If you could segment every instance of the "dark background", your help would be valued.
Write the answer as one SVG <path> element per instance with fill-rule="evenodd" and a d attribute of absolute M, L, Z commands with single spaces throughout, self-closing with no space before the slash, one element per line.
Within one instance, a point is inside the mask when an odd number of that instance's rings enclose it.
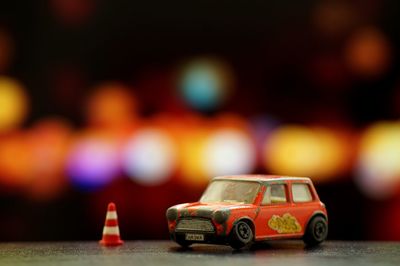
<path fill-rule="evenodd" d="M 344 144 L 346 166 L 335 168 L 319 177 L 319 171 L 306 170 L 298 173 L 313 177 L 321 199 L 326 205 L 329 213 L 330 239 L 363 240 L 400 240 L 400 170 L 393 167 L 385 171 L 392 193 L 377 192 L 373 189 L 380 184 L 379 170 L 386 170 L 385 158 L 400 166 L 399 131 L 400 98 L 399 79 L 400 5 L 396 1 L 168 1 L 43 0 L 39 1 L 3 1 L 0 6 L 0 75 L 22 83 L 28 109 L 23 118 L 11 125 L 0 129 L 0 148 L 5 156 L 0 156 L 0 240 L 83 240 L 100 238 L 107 202 L 116 201 L 122 237 L 126 239 L 167 239 L 167 228 L 164 214 L 169 205 L 198 200 L 207 182 L 187 182 L 185 174 L 178 166 L 164 183 L 150 185 L 132 181 L 124 171 L 117 172 L 111 181 L 90 186 L 69 170 L 68 164 L 74 145 L 82 135 L 103 134 L 126 144 L 125 136 L 153 123 L 158 127 L 158 118 L 165 116 L 178 126 L 178 135 L 211 127 L 226 114 L 234 116 L 234 125 L 248 133 L 258 152 L 270 134 L 289 125 L 296 125 L 306 130 L 325 128 Z M 187 63 L 208 60 L 220 63 L 229 74 L 226 97 L 210 105 L 197 105 L 184 97 L 179 84 L 180 76 Z M 116 82 L 109 86 L 130 96 L 128 117 L 121 122 L 117 110 L 113 119 L 105 118 L 90 109 L 97 92 L 109 81 Z M 61 138 L 65 154 L 54 173 L 47 176 L 32 170 L 39 162 L 28 156 L 32 149 L 45 150 L 52 154 Z M 369 168 L 363 164 L 364 153 L 371 151 L 361 143 L 370 128 L 381 124 L 386 121 L 378 146 L 390 135 L 389 145 L 373 150 L 381 160 Z M 297 175 L 293 168 L 277 167 L 266 162 L 260 154 L 249 172 Z M 363 191 L 362 179 L 371 172 L 375 183 Z M 10 142 L 12 155 L 5 147 Z M 8 168 L 11 155 L 14 167 Z M 106 93 L 105 98 L 114 99 Z"/>

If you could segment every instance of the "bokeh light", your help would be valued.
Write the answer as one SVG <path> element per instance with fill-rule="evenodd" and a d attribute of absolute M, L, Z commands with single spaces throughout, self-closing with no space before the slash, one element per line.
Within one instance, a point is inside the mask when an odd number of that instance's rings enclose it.
<path fill-rule="evenodd" d="M 145 185 L 158 185 L 167 181 L 171 176 L 176 168 L 176 159 L 177 157 L 175 144 L 165 131 L 155 128 L 147 128 L 136 132 L 126 145 L 123 157 L 123 167 L 131 179 L 140 184 Z"/>
<path fill-rule="evenodd" d="M 108 184 L 121 173 L 119 147 L 118 142 L 107 137 L 89 134 L 75 140 L 69 153 L 67 161 L 67 171 L 72 183 L 81 189 L 88 190 L 100 188 Z"/>
<path fill-rule="evenodd" d="M 183 68 L 178 85 L 182 94 L 183 99 L 187 102 L 187 104 L 197 110 L 205 111 L 214 110 L 219 107 L 224 103 L 232 88 L 233 82 L 231 70 L 224 62 L 213 59 L 201 58 L 190 62 L 186 65 Z"/>
<path fill-rule="evenodd" d="M 372 27 L 363 28 L 355 32 L 348 42 L 345 51 L 345 59 L 348 65 L 348 68 L 354 73 L 363 77 L 371 77 L 373 78 L 381 76 L 388 68 L 391 62 L 391 48 L 389 42 L 384 34 L 379 29 Z"/>
<path fill-rule="evenodd" d="M 256 159 L 256 152 L 254 144 L 248 135 L 238 130 L 228 129 L 220 129 L 209 135 L 205 143 L 204 150 L 204 167 L 207 175 L 211 177 L 222 175 L 245 174 L 251 173 L 254 171 Z"/>
<path fill-rule="evenodd" d="M 30 184 L 33 179 L 33 176 L 31 172 L 31 169 L 33 166 L 34 159 L 32 151 L 32 146 L 28 138 L 26 133 L 18 132 L 14 132 L 11 134 L 6 135 L 8 136 L 3 136 L 0 140 L 0 183 L 7 186 L 21 189 Z"/>
<path fill-rule="evenodd" d="M 25 90 L 19 82 L 13 79 L 4 76 L 0 76 L 0 132 L 16 128 L 16 127 L 22 123 L 26 115 L 28 107 L 28 101 L 27 96 Z"/>
<path fill-rule="evenodd" d="M 120 220 L 126 239 L 159 239 L 168 237 L 164 216 L 165 209 L 174 203 L 197 201 L 212 177 L 219 175 L 244 174 L 269 174 L 312 177 L 321 199 L 325 203 L 332 218 L 331 239 L 400 239 L 400 216 L 395 211 L 400 205 L 400 153 L 399 126 L 400 110 L 399 1 L 364 1 L 326 0 L 292 4 L 260 1 L 255 5 L 229 2 L 230 12 L 222 12 L 224 5 L 212 4 L 208 13 L 182 14 L 181 3 L 167 2 L 157 9 L 151 1 L 50 0 L 21 6 L 15 1 L 4 1 L 0 15 L 0 203 L 3 220 L 0 224 L 0 240 L 77 240 L 98 238 L 105 207 L 110 199 L 125 207 L 129 218 Z"/>
<path fill-rule="evenodd" d="M 183 127 L 181 127 L 179 138 L 180 169 L 182 177 L 182 181 L 192 186 L 202 187 L 208 183 L 210 176 L 208 176 L 205 170 L 203 161 L 204 157 L 204 147 L 210 132 L 210 125 L 202 118 L 194 116 L 190 116 L 181 121 Z"/>
<path fill-rule="evenodd" d="M 40 200 L 48 200 L 61 195 L 63 190 L 65 190 L 67 183 L 64 166 L 71 139 L 72 129 L 68 122 L 58 118 L 48 118 L 39 121 L 34 124 L 33 128 L 29 130 L 29 137 L 33 158 L 32 157 L 33 163 L 30 169 L 33 179 L 28 188 L 28 193 L 34 198 Z"/>
<path fill-rule="evenodd" d="M 376 198 L 386 198 L 392 196 L 400 186 L 400 122 L 379 122 L 369 127 L 362 136 L 360 145 L 359 156 L 357 166 L 357 182 L 362 190 L 371 197 Z"/>
<path fill-rule="evenodd" d="M 134 96 L 128 87 L 120 83 L 112 82 L 107 82 L 99 85 L 89 97 L 87 105 L 86 114 L 89 125 L 107 129 L 116 129 L 126 127 L 135 121 L 137 114 L 137 103 Z"/>
<path fill-rule="evenodd" d="M 344 171 L 348 164 L 349 156 L 345 141 L 337 136 L 330 130 L 322 128 L 311 128 L 300 126 L 287 125 L 279 128 L 272 132 L 264 147 L 264 156 L 265 164 L 273 173 L 285 175 L 302 176 L 308 176 L 312 178 L 316 181 L 326 181 Z"/>

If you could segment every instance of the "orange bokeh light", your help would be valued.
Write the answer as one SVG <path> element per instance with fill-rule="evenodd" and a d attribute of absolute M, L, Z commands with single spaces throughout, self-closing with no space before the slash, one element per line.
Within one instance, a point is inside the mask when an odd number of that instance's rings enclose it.
<path fill-rule="evenodd" d="M 117 129 L 126 128 L 136 121 L 137 117 L 137 102 L 134 96 L 128 87 L 119 83 L 110 82 L 102 84 L 96 88 L 93 94 L 89 97 L 86 110 L 87 120 L 90 126 L 106 129 Z"/>
<path fill-rule="evenodd" d="M 32 146 L 26 133 L 16 132 L 2 137 L 0 140 L 0 183 L 1 183 L 7 186 L 18 188 L 22 188 L 31 183 L 34 178 L 34 176 L 31 171 L 34 164 L 34 157 L 32 151 Z"/>
<path fill-rule="evenodd" d="M 33 126 L 28 135 L 31 149 L 33 163 L 30 169 L 33 179 L 29 186 L 27 188 L 29 193 L 33 198 L 41 200 L 50 199 L 60 194 L 66 187 L 67 181 L 65 177 L 65 162 L 71 140 L 72 129 L 66 121 L 59 119 L 54 118 L 41 120 Z"/>
<path fill-rule="evenodd" d="M 347 44 L 345 51 L 345 59 L 348 65 L 348 68 L 355 74 L 366 77 L 377 77 L 384 73 L 388 68 L 391 62 L 391 48 L 389 43 L 384 34 L 376 28 L 371 27 L 369 28 L 365 28 L 358 31 L 352 36 Z"/>

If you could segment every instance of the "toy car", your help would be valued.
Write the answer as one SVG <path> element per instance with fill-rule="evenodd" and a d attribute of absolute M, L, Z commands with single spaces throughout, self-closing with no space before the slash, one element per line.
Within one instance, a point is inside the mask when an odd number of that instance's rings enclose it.
<path fill-rule="evenodd" d="M 260 175 L 243 175 L 239 176 L 229 176 L 215 177 L 209 185 L 198 202 L 181 204 L 170 207 L 166 213 L 170 235 L 171 239 L 183 247 L 187 247 L 194 243 L 228 244 L 236 250 L 246 246 L 250 246 L 253 242 L 276 239 L 286 239 L 301 238 L 309 246 L 317 245 L 326 239 L 328 231 L 328 220 L 326 208 L 319 198 L 311 180 L 304 177 L 295 177 Z"/>

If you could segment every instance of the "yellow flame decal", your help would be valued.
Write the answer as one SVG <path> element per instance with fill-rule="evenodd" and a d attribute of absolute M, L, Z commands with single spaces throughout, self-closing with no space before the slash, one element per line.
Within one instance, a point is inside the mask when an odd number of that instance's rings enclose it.
<path fill-rule="evenodd" d="M 286 213 L 281 217 L 277 215 L 274 215 L 269 219 L 268 224 L 269 227 L 274 230 L 281 234 L 290 233 L 297 233 L 301 231 L 302 230 L 301 226 L 295 217 L 288 213 Z"/>

